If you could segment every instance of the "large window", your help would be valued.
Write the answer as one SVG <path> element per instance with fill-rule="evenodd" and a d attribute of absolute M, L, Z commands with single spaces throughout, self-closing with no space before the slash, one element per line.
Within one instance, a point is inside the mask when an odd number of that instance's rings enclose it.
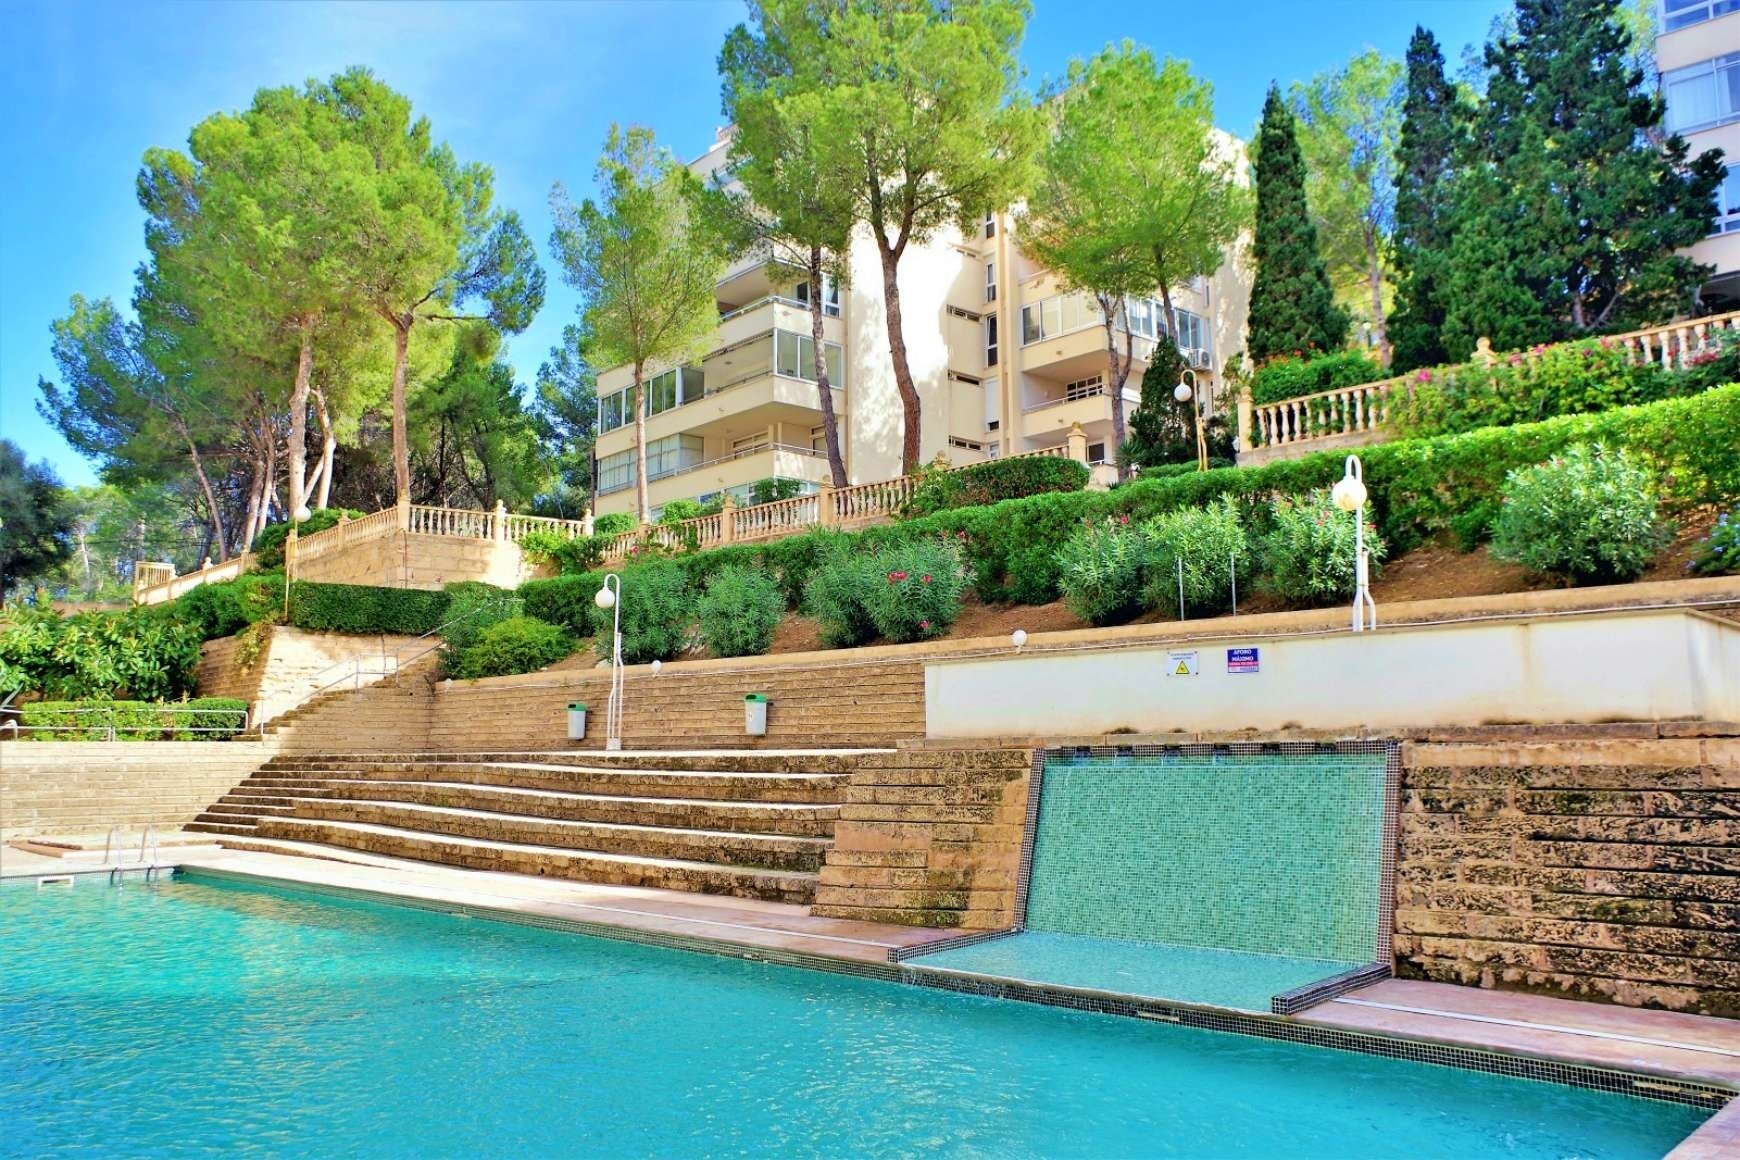
<path fill-rule="evenodd" d="M 1662 80 L 1667 102 L 1667 127 L 1670 132 L 1683 133 L 1719 124 L 1740 116 L 1740 53 L 1734 53 L 1663 74 Z"/>
<path fill-rule="evenodd" d="M 1097 303 L 1084 294 L 1062 294 L 1022 307 L 1022 341 L 1024 345 L 1063 334 L 1100 321 L 1101 316 Z"/>
<path fill-rule="evenodd" d="M 775 330 L 775 374 L 798 378 L 812 382 L 816 380 L 813 338 L 781 330 Z M 843 361 L 843 348 L 837 344 L 825 343 L 826 368 L 831 388 L 844 386 Z"/>
<path fill-rule="evenodd" d="M 1731 12 L 1740 11 L 1740 0 L 1662 0 L 1661 26 L 1664 31 L 1673 31 L 1707 21 Z"/>
<path fill-rule="evenodd" d="M 994 312 L 984 317 L 985 342 L 985 366 L 989 368 L 998 365 L 999 357 L 999 340 L 998 317 Z"/>
<path fill-rule="evenodd" d="M 672 475 L 702 462 L 704 457 L 704 441 L 701 436 L 684 434 L 665 437 L 647 442 L 647 465 L 648 479 L 653 480 Z"/>
<path fill-rule="evenodd" d="M 598 473 L 598 490 L 600 494 L 607 494 L 626 489 L 634 484 L 635 454 L 633 448 L 599 458 L 597 465 Z"/>
<path fill-rule="evenodd" d="M 648 406 L 649 415 L 657 414 L 697 400 L 704 395 L 704 374 L 699 367 L 673 368 L 647 380 Z"/>
<path fill-rule="evenodd" d="M 989 261 L 984 264 L 985 280 L 985 299 L 986 303 L 995 302 L 997 295 L 996 266 L 994 261 Z"/>
<path fill-rule="evenodd" d="M 1185 350 L 1207 350 L 1206 327 L 1203 319 L 1192 312 L 1174 308 L 1178 332 L 1174 340 L 1179 348 Z"/>
<path fill-rule="evenodd" d="M 830 317 L 840 317 L 842 312 L 840 290 L 831 276 L 824 275 L 822 282 L 822 292 L 823 314 Z M 792 296 L 794 300 L 807 307 L 809 303 L 809 284 L 807 279 L 795 285 Z"/>
<path fill-rule="evenodd" d="M 1740 163 L 1728 165 L 1725 178 L 1717 193 L 1717 211 L 1712 230 L 1713 234 L 1740 232 Z"/>
<path fill-rule="evenodd" d="M 633 391 L 631 387 L 599 398 L 599 417 L 598 424 L 600 433 L 607 432 L 621 427 L 632 421 L 633 417 L 629 401 Z"/>

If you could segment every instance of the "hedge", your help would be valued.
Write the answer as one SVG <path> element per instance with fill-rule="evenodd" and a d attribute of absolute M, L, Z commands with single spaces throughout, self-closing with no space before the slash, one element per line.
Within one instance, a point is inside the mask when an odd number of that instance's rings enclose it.
<path fill-rule="evenodd" d="M 1252 399 L 1259 404 L 1275 402 L 1380 380 L 1386 376 L 1378 363 L 1361 351 L 1344 351 L 1310 358 L 1279 358 L 1268 361 L 1254 372 L 1251 382 Z"/>
<path fill-rule="evenodd" d="M 274 619 L 281 610 L 284 594 L 284 575 L 278 572 L 249 573 L 232 580 L 203 584 L 162 607 L 162 614 L 196 629 L 202 641 L 231 636 L 260 621 Z"/>
<path fill-rule="evenodd" d="M 22 724 L 29 729 L 53 729 L 32 739 L 55 741 L 109 740 L 111 728 L 120 741 L 183 740 L 213 741 L 230 739 L 240 732 L 246 719 L 247 701 L 230 698 L 206 697 L 171 703 L 103 699 L 29 702 L 21 707 Z"/>
<path fill-rule="evenodd" d="M 1508 471 L 1544 461 L 1568 446 L 1595 441 L 1628 448 L 1655 470 L 1668 508 L 1732 500 L 1740 490 L 1740 383 L 1688 397 L 1461 434 L 1384 443 L 1360 449 L 1374 522 L 1394 553 L 1448 532 L 1469 546 L 1485 537 L 1497 509 L 1500 490 Z M 1266 531 L 1267 505 L 1276 496 L 1300 496 L 1335 483 L 1343 473 L 1345 453 L 1337 450 L 1251 468 L 1232 468 L 1141 478 L 1108 492 L 1047 493 L 980 507 L 964 507 L 850 534 L 819 531 L 757 545 L 736 545 L 673 557 L 695 588 L 726 564 L 761 566 L 778 580 L 790 606 L 796 607 L 809 576 L 833 549 L 866 552 L 919 537 L 938 536 L 957 540 L 974 571 L 975 592 L 985 601 L 1041 604 L 1058 598 L 1057 552 L 1083 521 L 1128 513 L 1135 521 L 1228 496 L 1240 505 L 1254 535 Z M 604 574 L 592 572 L 522 584 L 528 614 L 573 625 L 564 608 L 589 608 Z M 636 566 L 624 568 L 626 592 Z"/>
<path fill-rule="evenodd" d="M 288 537 L 289 521 L 269 525 L 257 534 L 249 549 L 255 555 L 255 566 L 267 570 L 282 569 L 284 562 L 284 545 Z M 296 524 L 299 537 L 315 534 L 336 526 L 344 515 L 354 519 L 362 518 L 366 513 L 356 509 L 324 508 L 310 512 L 309 518 Z"/>
<path fill-rule="evenodd" d="M 432 632 L 445 622 L 451 598 L 448 592 L 413 589 L 294 581 L 291 585 L 288 624 L 309 631 L 361 634 L 394 634 L 418 636 Z"/>
<path fill-rule="evenodd" d="M 965 506 L 979 506 L 1037 494 L 1078 491 L 1085 487 L 1090 477 L 1089 468 L 1075 460 L 1059 457 L 1024 456 L 1016 458 L 993 460 L 960 469 L 928 473 L 919 483 L 908 505 L 910 514 L 922 515 Z"/>

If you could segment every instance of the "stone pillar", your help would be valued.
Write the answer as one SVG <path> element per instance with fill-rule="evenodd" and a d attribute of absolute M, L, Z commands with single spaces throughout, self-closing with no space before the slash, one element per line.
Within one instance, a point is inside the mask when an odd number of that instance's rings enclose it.
<path fill-rule="evenodd" d="M 727 492 L 723 495 L 720 519 L 720 530 L 719 543 L 723 545 L 734 542 L 736 504 L 731 493 Z"/>
<path fill-rule="evenodd" d="M 1252 449 L 1252 433 L 1255 427 L 1254 402 L 1248 382 L 1241 384 L 1237 401 L 1237 409 L 1236 450 L 1241 452 Z"/>
<path fill-rule="evenodd" d="M 583 515 L 581 521 L 581 529 L 582 535 L 589 537 L 595 534 L 595 516 L 589 507 L 583 510 Z"/>
<path fill-rule="evenodd" d="M 1079 423 L 1073 423 L 1066 437 L 1066 443 L 1068 457 L 1084 465 L 1089 464 L 1087 436 Z"/>
<path fill-rule="evenodd" d="M 401 496 L 396 503 L 397 528 L 402 532 L 408 532 L 410 525 L 410 502 L 408 496 Z"/>
<path fill-rule="evenodd" d="M 1488 368 L 1497 362 L 1497 356 L 1491 347 L 1490 339 L 1482 335 L 1477 341 L 1476 347 L 1470 360 Z"/>
<path fill-rule="evenodd" d="M 831 484 L 824 483 L 819 485 L 816 493 L 818 509 L 818 524 L 825 527 L 833 526 L 838 522 L 834 499 L 835 489 Z"/>
<path fill-rule="evenodd" d="M 494 510 L 493 537 L 496 541 L 504 541 L 508 538 L 506 531 L 506 512 L 505 503 L 499 498 Z"/>

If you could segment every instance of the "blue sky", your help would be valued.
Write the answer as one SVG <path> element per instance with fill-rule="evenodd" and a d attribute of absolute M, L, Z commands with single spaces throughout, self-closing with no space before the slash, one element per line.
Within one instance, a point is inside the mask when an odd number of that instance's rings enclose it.
<path fill-rule="evenodd" d="M 611 121 L 646 124 L 685 159 L 706 149 L 720 120 L 714 60 L 725 31 L 743 17 L 740 0 L 494 3 L 278 0 L 106 3 L 8 2 L 0 64 L 0 150 L 11 170 L 0 206 L 0 434 L 55 465 L 67 483 L 93 482 L 94 473 L 34 411 L 37 377 L 54 375 L 47 328 L 75 292 L 127 302 L 144 248 L 133 184 L 142 151 L 153 145 L 182 147 L 191 126 L 213 111 L 243 107 L 259 87 L 295 83 L 363 63 L 407 96 L 462 159 L 493 165 L 500 202 L 519 210 L 542 250 L 549 236 L 548 191 L 560 179 L 576 197 L 587 195 L 596 154 Z M 1248 0 L 1227 6 L 1172 0 L 1036 0 L 1023 57 L 1035 80 L 1061 73 L 1070 60 L 1127 37 L 1189 62 L 1215 85 L 1218 124 L 1248 137 L 1269 82 L 1302 80 L 1370 46 L 1399 57 L 1416 22 L 1436 31 L 1454 68 L 1467 44 L 1480 42 L 1506 0 Z M 577 306 L 552 267 L 544 312 L 508 349 L 521 381 L 528 381 Z"/>

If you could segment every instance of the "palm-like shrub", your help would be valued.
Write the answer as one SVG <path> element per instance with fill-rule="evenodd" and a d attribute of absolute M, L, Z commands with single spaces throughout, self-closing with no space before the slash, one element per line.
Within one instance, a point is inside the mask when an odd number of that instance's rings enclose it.
<path fill-rule="evenodd" d="M 701 640 L 719 657 L 758 655 L 768 652 L 784 608 L 784 598 L 777 583 L 760 569 L 729 565 L 711 576 L 696 607 Z"/>
<path fill-rule="evenodd" d="M 1356 575 L 1356 517 L 1333 506 L 1328 489 L 1319 489 L 1300 499 L 1278 498 L 1271 511 L 1270 528 L 1258 543 L 1265 588 L 1289 603 L 1316 606 L 1352 596 Z M 1386 547 L 1369 519 L 1365 525 L 1365 542 L 1374 578 Z"/>
<path fill-rule="evenodd" d="M 660 561 L 623 570 L 620 611 L 624 663 L 636 664 L 673 659 L 687 647 L 693 608 L 692 593 L 684 572 L 672 563 Z M 592 609 L 597 654 L 608 661 L 611 655 L 614 612 Z"/>
<path fill-rule="evenodd" d="M 1127 515 L 1096 521 L 1086 521 L 1057 553 L 1062 595 L 1068 607 L 1077 616 L 1097 626 L 1123 623 L 1143 610 L 1143 583 L 1152 550 L 1147 530 L 1132 523 Z"/>
<path fill-rule="evenodd" d="M 1643 574 L 1671 537 L 1671 527 L 1659 516 L 1656 481 L 1650 471 L 1624 451 L 1596 445 L 1573 447 L 1543 464 L 1514 470 L 1507 475 L 1493 535 L 1492 554 L 1497 559 L 1518 563 L 1535 572 L 1566 577 L 1576 583 L 1622 582 Z"/>
<path fill-rule="evenodd" d="M 1231 607 L 1234 573 L 1246 575 L 1250 561 L 1250 543 L 1236 505 L 1229 497 L 1202 508 L 1186 508 L 1163 514 L 1148 523 L 1145 529 L 1150 545 L 1150 563 L 1143 591 L 1146 605 L 1174 612 L 1178 607 L 1181 592 L 1187 614 L 1216 614 Z"/>

